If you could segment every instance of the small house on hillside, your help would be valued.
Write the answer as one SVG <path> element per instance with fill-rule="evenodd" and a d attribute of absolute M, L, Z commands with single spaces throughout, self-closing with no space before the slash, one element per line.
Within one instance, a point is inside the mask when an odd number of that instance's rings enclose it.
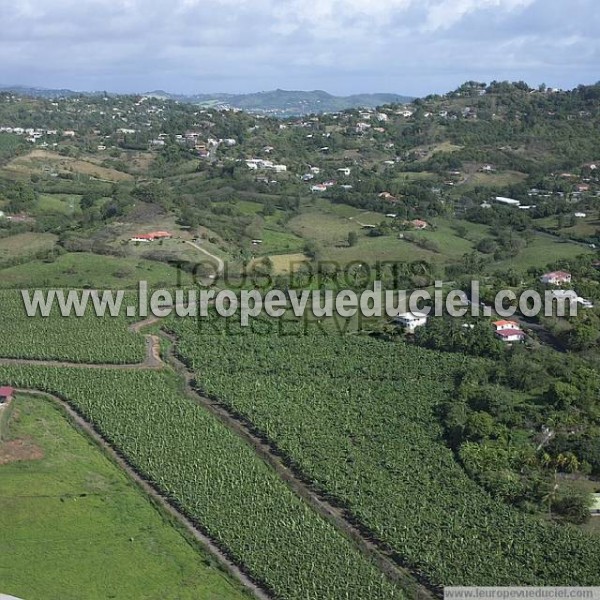
<path fill-rule="evenodd" d="M 590 509 L 591 515 L 594 516 L 600 516 L 600 493 L 595 493 L 593 499 L 594 497 L 593 503 Z"/>
<path fill-rule="evenodd" d="M 165 231 L 156 231 L 146 234 L 142 234 L 134 236 L 129 240 L 132 242 L 151 242 L 156 240 L 171 239 L 173 234 Z"/>
<path fill-rule="evenodd" d="M 426 314 L 418 312 L 399 313 L 393 320 L 396 323 L 403 327 L 407 332 L 412 333 L 419 327 L 427 325 L 428 316 Z"/>
<path fill-rule="evenodd" d="M 493 323 L 496 332 L 501 331 L 519 329 L 519 325 L 516 321 L 504 320 L 500 320 Z"/>
<path fill-rule="evenodd" d="M 14 390 L 12 387 L 8 386 L 4 386 L 0 387 L 0 404 L 2 404 L 7 403 L 11 401 L 14 394 Z"/>
<path fill-rule="evenodd" d="M 540 281 L 545 284 L 554 285 L 561 285 L 567 283 L 571 283 L 572 277 L 570 273 L 563 271 L 557 271 L 553 272 L 546 273 L 540 277 Z"/>
<path fill-rule="evenodd" d="M 516 321 L 504 320 L 500 320 L 493 323 L 495 336 L 502 341 L 507 343 L 518 342 L 522 342 L 525 338 L 525 333 L 521 330 L 519 325 Z"/>
<path fill-rule="evenodd" d="M 502 341 L 507 343 L 518 342 L 522 342 L 525 338 L 525 334 L 522 330 L 518 329 L 505 329 L 507 330 L 496 331 L 495 333 L 496 337 Z"/>

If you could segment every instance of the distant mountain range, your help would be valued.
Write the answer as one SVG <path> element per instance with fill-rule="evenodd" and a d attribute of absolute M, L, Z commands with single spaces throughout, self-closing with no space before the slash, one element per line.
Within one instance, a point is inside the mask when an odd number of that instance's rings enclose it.
<path fill-rule="evenodd" d="M 254 112 L 287 116 L 293 116 L 313 113 L 336 112 L 351 108 L 373 108 L 386 104 L 411 102 L 415 98 L 401 95 L 385 93 L 375 94 L 362 94 L 347 96 L 335 96 L 323 91 L 290 91 L 278 89 L 273 91 L 243 94 L 199 94 L 190 96 L 170 94 L 163 91 L 149 92 L 146 96 L 157 97 L 208 106 L 224 106 Z"/>
<path fill-rule="evenodd" d="M 415 98 L 402 95 L 385 93 L 361 94 L 346 96 L 335 96 L 323 91 L 290 91 L 278 89 L 272 91 L 243 94 L 201 94 L 191 95 L 173 94 L 160 90 L 142 94 L 147 97 L 154 97 L 218 108 L 227 107 L 243 110 L 250 112 L 284 116 L 295 116 L 313 113 L 336 112 L 352 108 L 373 108 L 385 104 L 397 103 L 402 104 L 410 102 Z M 0 86 L 0 92 L 10 92 L 22 95 L 47 98 L 70 97 L 80 95 L 97 95 L 104 92 L 77 92 L 66 89 L 52 89 L 21 86 Z"/>
<path fill-rule="evenodd" d="M 81 95 L 82 93 L 67 89 L 52 89 L 32 87 L 21 85 L 11 85 L 13 86 L 0 85 L 0 92 L 8 92 L 20 95 L 43 98 L 50 98 L 71 97 Z M 97 93 L 86 93 L 86 95 L 97 95 Z"/>

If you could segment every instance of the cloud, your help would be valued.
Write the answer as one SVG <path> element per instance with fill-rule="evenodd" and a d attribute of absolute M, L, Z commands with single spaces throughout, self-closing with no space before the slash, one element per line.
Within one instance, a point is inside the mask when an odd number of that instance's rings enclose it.
<path fill-rule="evenodd" d="M 462 20 L 466 15 L 478 11 L 493 9 L 504 12 L 510 12 L 521 9 L 532 4 L 535 0 L 442 0 L 428 3 L 428 12 L 426 24 L 426 29 L 430 30 L 445 29 L 451 27 Z"/>
<path fill-rule="evenodd" d="M 339 93 L 374 90 L 420 93 L 444 90 L 470 78 L 546 80 L 551 85 L 574 85 L 581 76 L 593 81 L 600 60 L 599 17 L 594 0 L 343 0 L 175 0 L 59 0 L 0 0 L 0 22 L 4 23 L 0 44 L 0 83 L 19 82 L 78 89 L 145 90 L 161 87 L 177 91 L 246 91 L 279 87 L 326 88 Z"/>

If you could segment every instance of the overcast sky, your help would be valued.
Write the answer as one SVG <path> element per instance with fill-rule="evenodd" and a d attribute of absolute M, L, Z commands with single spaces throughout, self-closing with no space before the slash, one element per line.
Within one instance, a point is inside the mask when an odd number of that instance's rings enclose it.
<path fill-rule="evenodd" d="M 597 0 L 0 0 L 0 84 L 19 84 L 90 91 L 141 92 L 162 89 L 172 92 L 245 92 L 275 89 L 324 89 L 332 93 L 389 92 L 416 95 L 447 91 L 467 80 L 523 80 L 536 85 L 543 82 L 554 87 L 572 88 L 580 83 L 593 83 L 600 79 L 600 9 Z"/>

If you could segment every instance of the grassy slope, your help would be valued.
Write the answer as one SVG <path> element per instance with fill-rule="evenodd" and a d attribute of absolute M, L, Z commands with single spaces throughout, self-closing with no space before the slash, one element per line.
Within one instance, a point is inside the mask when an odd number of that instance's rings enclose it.
<path fill-rule="evenodd" d="M 58 239 L 56 235 L 48 233 L 39 233 L 27 232 L 14 235 L 0 239 L 0 261 L 4 261 L 16 258 L 26 257 L 30 257 L 39 252 L 50 250 L 54 247 L 56 240 Z"/>
<path fill-rule="evenodd" d="M 14 287 L 70 287 L 77 288 L 88 286 L 104 289 L 110 289 L 137 288 L 139 280 L 146 280 L 151 285 L 177 285 L 177 272 L 175 268 L 165 264 L 137 258 L 121 258 L 83 253 L 62 255 L 53 262 L 33 261 L 25 265 L 21 265 L 0 270 L 0 286 L 5 288 Z"/>
<path fill-rule="evenodd" d="M 0 576 L 3 592 L 32 600 L 52 598 L 97 600 L 109 598 L 216 600 L 232 600 L 247 597 L 176 531 L 156 510 L 128 478 L 87 439 L 67 423 L 66 419 L 49 401 L 22 396 L 16 399 L 16 411 L 10 429 L 13 438 L 30 438 L 45 452 L 42 460 L 10 463 L 0 466 L 0 527 L 2 534 L 0 557 Z"/>

